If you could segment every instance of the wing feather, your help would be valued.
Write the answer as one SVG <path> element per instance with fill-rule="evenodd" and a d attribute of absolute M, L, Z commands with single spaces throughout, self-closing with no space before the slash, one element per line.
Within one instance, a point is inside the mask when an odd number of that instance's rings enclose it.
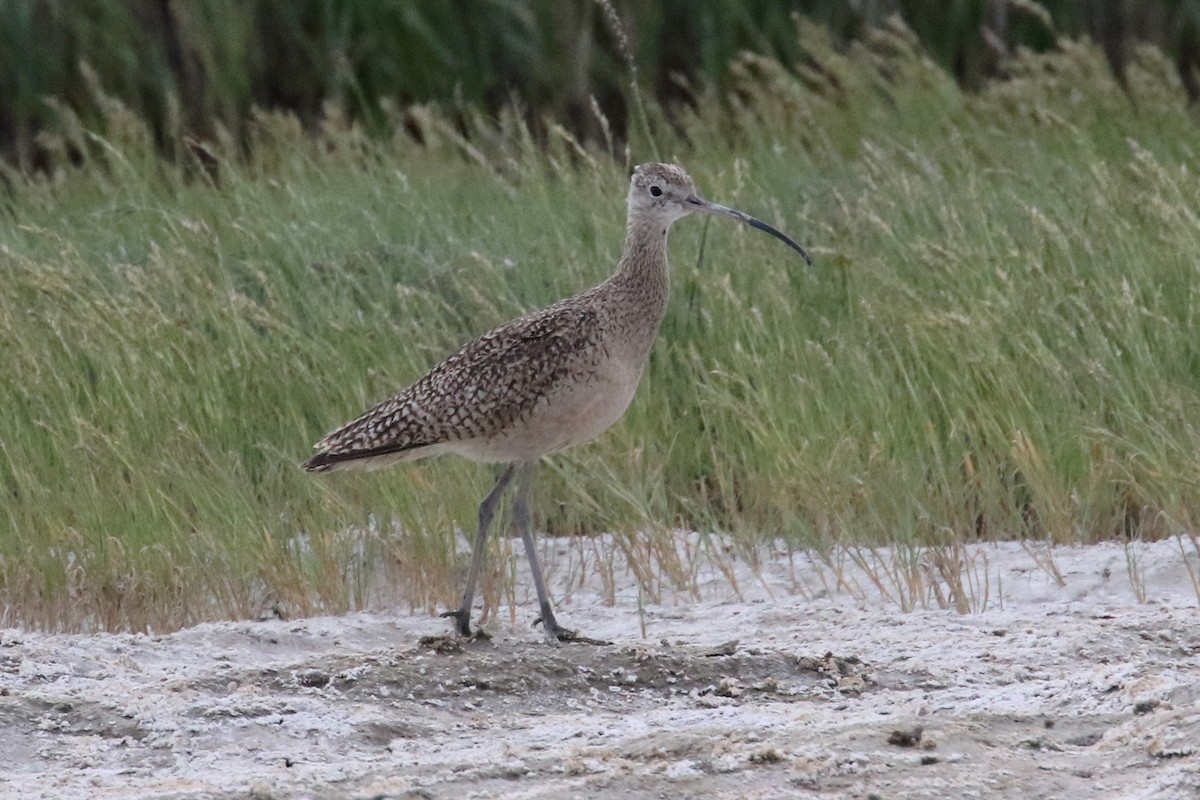
<path fill-rule="evenodd" d="M 535 312 L 488 332 L 463 346 L 406 389 L 328 434 L 315 445 L 317 453 L 302 465 L 311 472 L 332 469 L 350 462 L 396 456 L 449 442 L 494 435 L 529 413 L 562 382 L 570 377 L 594 369 L 599 358 L 600 326 L 596 312 L 574 298 Z"/>

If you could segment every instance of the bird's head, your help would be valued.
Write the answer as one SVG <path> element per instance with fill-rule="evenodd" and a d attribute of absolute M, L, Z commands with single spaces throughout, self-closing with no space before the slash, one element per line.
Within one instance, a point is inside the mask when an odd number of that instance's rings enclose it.
<path fill-rule="evenodd" d="M 646 221 L 669 227 L 674 221 L 694 212 L 701 212 L 731 218 L 775 236 L 799 252 L 806 262 L 811 264 L 811 258 L 798 244 L 776 229 L 740 211 L 705 200 L 698 196 L 693 180 L 684 169 L 676 165 L 663 163 L 648 163 L 635 166 L 628 196 L 628 208 L 630 224 Z"/>

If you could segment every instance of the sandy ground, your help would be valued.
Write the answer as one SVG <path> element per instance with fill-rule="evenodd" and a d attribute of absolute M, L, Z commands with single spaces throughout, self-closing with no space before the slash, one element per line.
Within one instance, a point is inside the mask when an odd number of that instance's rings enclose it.
<path fill-rule="evenodd" d="M 1162 542 L 1133 552 L 1147 601 L 1136 602 L 1125 549 L 1114 545 L 1053 551 L 1063 587 L 1018 546 L 992 546 L 973 552 L 982 610 L 964 615 L 933 606 L 906 613 L 872 591 L 829 590 L 830 567 L 769 553 L 757 571 L 736 563 L 740 599 L 714 569 L 699 601 L 638 607 L 635 583 L 621 571 L 613 605 L 572 586 L 561 604 L 561 620 L 614 645 L 548 647 L 530 627 L 532 605 L 515 609 L 520 626 L 492 623 L 492 640 L 465 643 L 446 636 L 445 620 L 394 612 L 302 620 L 208 624 L 170 635 L 54 635 L 11 630 L 0 633 L 0 797 L 41 798 L 643 798 L 1200 798 L 1200 611 L 1185 561 L 1200 571 L 1195 553 L 1185 557 L 1178 542 Z M 572 558 L 566 544 L 549 542 L 546 558 L 561 565 Z"/>

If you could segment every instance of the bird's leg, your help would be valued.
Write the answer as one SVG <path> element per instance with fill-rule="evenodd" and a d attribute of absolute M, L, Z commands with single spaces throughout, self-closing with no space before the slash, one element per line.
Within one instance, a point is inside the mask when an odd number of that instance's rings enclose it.
<path fill-rule="evenodd" d="M 475 541 L 472 560 L 468 574 L 461 607 L 456 611 L 446 612 L 442 616 L 454 618 L 457 631 L 464 637 L 471 637 L 470 616 L 477 579 L 486 555 L 486 545 L 490 524 L 501 496 L 513 477 L 515 465 L 510 463 L 501 473 L 494 486 L 479 506 L 479 527 Z"/>
<path fill-rule="evenodd" d="M 535 623 L 540 622 L 543 626 L 545 637 L 550 643 L 565 642 L 576 642 L 588 644 L 605 645 L 611 643 L 582 636 L 577 632 L 560 627 L 555 618 L 537 556 L 532 527 L 532 520 L 529 505 L 529 490 L 535 462 L 526 462 L 521 465 L 516 497 L 513 508 L 513 520 L 520 533 L 526 552 L 539 601 L 540 617 Z"/>
<path fill-rule="evenodd" d="M 559 627 L 554 615 L 537 556 L 535 542 L 533 538 L 531 513 L 529 507 L 529 492 L 534 462 L 525 462 L 520 468 L 516 498 L 513 508 L 513 521 L 519 532 L 524 544 L 539 602 L 540 618 L 546 638 L 553 643 L 564 638 L 559 634 L 566 634 L 568 638 L 575 634 Z"/>

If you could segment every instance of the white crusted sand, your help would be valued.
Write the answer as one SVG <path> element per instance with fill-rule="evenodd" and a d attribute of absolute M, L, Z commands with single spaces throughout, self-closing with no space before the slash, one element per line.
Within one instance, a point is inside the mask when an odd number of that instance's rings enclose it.
<path fill-rule="evenodd" d="M 847 798 L 1200 798 L 1200 612 L 1185 560 L 1200 573 L 1198 557 L 1173 540 L 1126 550 L 1115 544 L 1053 550 L 1063 587 L 1019 545 L 988 545 L 970 551 L 978 610 L 965 615 L 927 605 L 907 613 L 879 595 L 866 575 L 849 564 L 843 575 L 859 589 L 837 588 L 831 568 L 765 551 L 758 571 L 725 552 L 719 557 L 737 579 L 737 594 L 697 536 L 680 534 L 680 548 L 690 552 L 702 600 L 668 596 L 639 613 L 635 581 L 620 568 L 608 583 L 580 563 L 578 542 L 545 543 L 563 622 L 615 645 L 549 647 L 528 626 L 534 606 L 515 608 L 518 626 L 490 623 L 494 639 L 443 652 L 420 638 L 447 632 L 447 623 L 436 617 L 377 612 L 305 620 L 206 624 L 170 635 L 60 635 L 5 630 L 0 639 L 0 796 L 25 798 L 207 797 L 418 798 Z M 1136 557 L 1147 602 L 1138 603 L 1127 567 L 1130 552 Z"/>

